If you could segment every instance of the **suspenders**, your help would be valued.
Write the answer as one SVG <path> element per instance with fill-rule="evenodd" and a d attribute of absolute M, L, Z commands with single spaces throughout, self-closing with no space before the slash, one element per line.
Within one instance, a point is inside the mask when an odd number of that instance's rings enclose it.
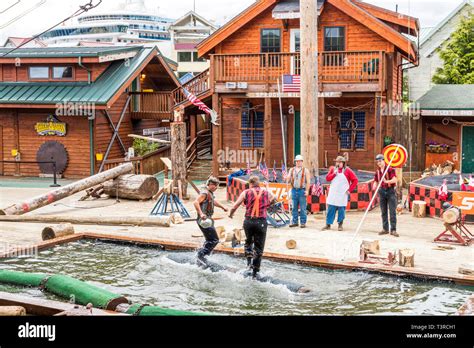
<path fill-rule="evenodd" d="M 252 193 L 253 192 L 255 199 L 251 215 L 252 218 L 259 218 L 260 216 L 260 200 L 265 190 L 263 189 L 259 190 L 261 191 L 257 193 L 258 192 L 254 189 L 251 189 Z"/>

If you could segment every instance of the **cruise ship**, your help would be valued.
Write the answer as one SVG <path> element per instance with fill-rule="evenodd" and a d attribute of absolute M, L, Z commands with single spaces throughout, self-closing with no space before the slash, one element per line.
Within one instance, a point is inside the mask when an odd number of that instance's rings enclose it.
<path fill-rule="evenodd" d="M 76 24 L 63 25 L 45 33 L 38 38 L 49 46 L 57 46 L 74 45 L 80 42 L 92 42 L 116 44 L 126 44 L 137 43 L 141 44 L 161 42 L 166 42 L 171 40 L 168 29 L 174 20 L 160 16 L 151 9 L 146 8 L 144 0 L 126 0 L 125 4 L 119 6 L 120 9 L 103 12 L 104 13 L 93 11 L 89 14 L 79 16 Z"/>

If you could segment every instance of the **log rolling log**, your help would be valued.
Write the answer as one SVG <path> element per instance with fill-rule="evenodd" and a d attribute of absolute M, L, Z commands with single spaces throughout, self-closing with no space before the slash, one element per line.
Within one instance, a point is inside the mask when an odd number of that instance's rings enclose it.
<path fill-rule="evenodd" d="M 141 217 L 135 217 L 131 216 L 125 217 L 119 217 L 109 216 L 111 217 L 101 216 L 99 220 L 96 216 L 90 217 L 66 216 L 56 216 L 34 215 L 28 216 L 0 216 L 0 222 L 14 222 L 45 223 L 57 224 L 66 223 L 70 223 L 76 225 L 93 225 L 116 226 L 146 226 L 153 227 L 157 226 L 162 227 L 171 227 L 171 216 Z"/>
<path fill-rule="evenodd" d="M 22 203 L 15 204 L 0 211 L 0 215 L 21 215 L 32 211 L 55 202 L 87 189 L 98 185 L 104 182 L 115 178 L 122 175 L 131 173 L 134 171 L 134 167 L 132 163 L 127 163 L 93 176 L 84 179 L 62 187 L 46 194 L 35 197 Z"/>

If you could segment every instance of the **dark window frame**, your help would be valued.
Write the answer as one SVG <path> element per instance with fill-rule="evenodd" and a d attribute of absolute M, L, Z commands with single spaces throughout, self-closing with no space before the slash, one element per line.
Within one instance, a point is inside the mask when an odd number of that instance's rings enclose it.
<path fill-rule="evenodd" d="M 353 110 L 355 111 L 342 111 L 339 113 L 340 127 L 338 138 L 338 145 L 339 151 L 344 151 L 361 152 L 368 151 L 368 129 L 367 125 L 368 117 L 368 110 Z M 365 123 L 364 121 L 365 127 L 363 128 L 357 128 L 354 132 L 364 132 L 364 146 L 361 148 L 356 147 L 356 143 L 353 140 L 353 133 L 350 128 L 348 128 L 346 124 L 343 124 L 342 119 L 342 113 L 347 113 L 349 112 L 351 113 L 351 120 L 355 121 L 355 114 L 359 112 L 364 113 Z M 349 148 L 342 147 L 341 136 L 342 132 L 350 132 L 351 140 L 351 147 Z"/>
<path fill-rule="evenodd" d="M 254 110 L 246 110 L 243 108 L 240 117 L 240 125 L 239 129 L 240 141 L 240 149 L 251 150 L 259 149 L 263 149 L 265 141 L 264 122 L 261 127 L 255 127 L 256 118 L 259 114 L 262 118 L 264 116 L 263 112 L 258 112 Z M 261 146 L 255 146 L 256 140 L 255 131 L 262 132 Z M 244 112 L 249 112 L 249 127 L 243 127 L 243 122 Z M 243 132 L 246 132 L 248 137 L 250 138 L 250 146 L 244 146 L 244 141 Z"/>
<path fill-rule="evenodd" d="M 347 47 L 347 27 L 343 25 L 332 25 L 330 26 L 324 26 L 323 29 L 323 34 L 324 32 L 323 39 L 323 51 L 326 52 L 341 52 L 346 51 Z M 333 29 L 336 28 L 343 29 L 343 39 L 342 41 L 343 45 L 343 49 L 337 49 L 335 50 L 331 49 L 327 49 L 326 43 L 327 37 L 327 29 Z M 333 42 L 329 45 L 333 46 Z"/>
<path fill-rule="evenodd" d="M 193 59 L 193 52 L 191 51 L 178 51 L 177 54 L 177 58 L 178 62 L 188 63 L 193 62 L 192 57 Z M 189 59 L 191 60 L 181 60 L 180 54 L 189 54 Z"/>
<path fill-rule="evenodd" d="M 63 66 L 59 66 L 52 66 L 51 69 L 50 75 L 52 80 L 74 80 L 75 76 L 75 70 L 73 66 L 71 65 Z M 54 74 L 54 69 L 56 68 L 71 68 L 71 77 L 55 77 Z"/>
<path fill-rule="evenodd" d="M 51 71 L 50 66 L 28 66 L 28 76 L 29 80 L 50 80 L 51 78 Z M 33 68 L 46 68 L 48 71 L 48 76 L 46 77 L 32 77 L 31 74 L 31 69 Z"/>
<path fill-rule="evenodd" d="M 282 53 L 282 32 L 281 28 L 262 28 L 260 31 L 260 54 L 273 53 Z M 268 48 L 273 50 L 264 50 L 263 40 L 265 31 L 278 31 L 279 42 L 278 46 L 274 45 Z M 266 62 L 266 56 L 261 57 L 260 65 L 263 67 L 269 66 L 270 67 L 280 67 L 281 63 L 281 58 L 277 55 L 272 57 L 271 61 Z"/>

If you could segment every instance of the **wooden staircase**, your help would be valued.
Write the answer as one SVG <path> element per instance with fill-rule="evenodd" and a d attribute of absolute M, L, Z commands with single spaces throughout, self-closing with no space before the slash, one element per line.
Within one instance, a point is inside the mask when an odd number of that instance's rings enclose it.
<path fill-rule="evenodd" d="M 208 179 L 212 172 L 212 160 L 206 159 L 198 159 L 193 162 L 193 163 L 189 169 L 188 174 L 188 179 L 195 181 L 204 181 Z"/>

